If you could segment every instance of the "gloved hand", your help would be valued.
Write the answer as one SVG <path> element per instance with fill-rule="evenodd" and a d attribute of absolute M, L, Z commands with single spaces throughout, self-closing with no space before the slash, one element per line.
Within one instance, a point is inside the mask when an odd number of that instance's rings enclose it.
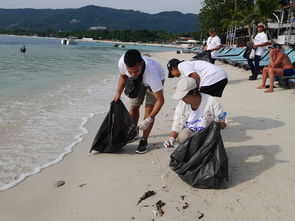
<path fill-rule="evenodd" d="M 166 148 L 170 148 L 174 146 L 174 142 L 177 140 L 173 137 L 169 137 L 164 143 L 164 145 Z"/>
<path fill-rule="evenodd" d="M 145 119 L 145 120 L 138 124 L 138 128 L 141 130 L 144 130 L 148 128 L 149 126 L 153 121 L 153 119 L 149 117 Z"/>

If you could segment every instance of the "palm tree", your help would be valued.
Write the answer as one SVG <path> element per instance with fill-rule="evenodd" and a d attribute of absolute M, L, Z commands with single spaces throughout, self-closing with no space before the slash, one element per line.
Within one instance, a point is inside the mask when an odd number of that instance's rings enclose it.
<path fill-rule="evenodd" d="M 253 5 L 249 5 L 248 7 L 242 10 L 232 11 L 232 17 L 228 19 L 228 18 L 222 20 L 222 23 L 224 27 L 240 27 L 247 26 L 248 28 L 248 33 L 250 40 L 252 37 L 252 28 L 253 24 L 259 21 Z"/>
<path fill-rule="evenodd" d="M 255 9 L 257 16 L 260 20 L 260 21 L 264 23 L 267 31 L 269 32 L 268 23 L 269 20 L 273 20 L 275 18 L 274 16 L 274 12 L 277 10 L 282 8 L 282 1 L 280 0 L 257 0 L 255 5 Z M 271 34 L 270 36 L 270 40 L 272 40 Z"/>

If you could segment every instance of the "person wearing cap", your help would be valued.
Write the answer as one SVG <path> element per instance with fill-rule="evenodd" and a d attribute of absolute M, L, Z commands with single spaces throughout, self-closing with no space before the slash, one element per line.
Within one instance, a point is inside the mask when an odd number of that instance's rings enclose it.
<path fill-rule="evenodd" d="M 261 85 L 256 88 L 258 89 L 262 89 L 266 88 L 266 81 L 268 77 L 269 79 L 269 88 L 264 92 L 269 93 L 273 92 L 274 84 L 274 78 L 277 76 L 281 77 L 284 76 L 288 76 L 295 75 L 295 72 L 292 64 L 289 57 L 284 53 L 281 50 L 281 45 L 274 43 L 271 48 L 270 53 L 270 62 L 268 66 L 263 69 L 262 80 Z"/>
<path fill-rule="evenodd" d="M 210 28 L 209 31 L 209 36 L 206 41 L 206 45 L 204 46 L 202 50 L 204 51 L 206 50 L 211 52 L 211 58 L 210 62 L 214 65 L 217 58 L 217 52 L 222 46 L 220 38 L 218 37 L 216 33 L 216 29 L 214 28 Z"/>
<path fill-rule="evenodd" d="M 179 144 L 181 144 L 193 133 L 201 130 L 208 126 L 211 122 L 215 121 L 219 122 L 222 129 L 226 127 L 225 118 L 221 119 L 218 117 L 224 113 L 222 108 L 216 98 L 206 94 L 200 93 L 199 92 L 196 82 L 193 78 L 189 77 L 185 77 L 180 80 L 177 84 L 176 90 L 173 96 L 174 99 L 180 99 L 180 100 L 175 110 L 172 127 L 169 138 L 164 142 L 164 146 L 167 148 L 173 147 L 177 139 Z"/>
<path fill-rule="evenodd" d="M 251 70 L 252 74 L 253 75 L 249 76 L 249 80 L 256 80 L 258 75 L 260 72 L 260 68 L 259 66 L 261 57 L 263 54 L 265 50 L 265 45 L 266 47 L 269 43 L 268 42 L 268 38 L 265 32 L 264 31 L 264 25 L 261 23 L 260 22 L 257 26 L 257 32 L 258 32 L 253 39 L 253 47 L 255 50 L 255 55 L 254 59 L 246 59 L 248 60 L 248 64 Z"/>
<path fill-rule="evenodd" d="M 116 94 L 113 100 L 116 102 L 120 99 L 122 93 L 125 87 L 127 79 L 131 77 L 136 78 L 140 75 L 142 75 L 142 83 L 140 87 L 139 93 L 136 98 L 130 98 L 130 114 L 135 124 L 141 130 L 143 130 L 143 136 L 136 151 L 138 153 L 146 153 L 148 148 L 148 138 L 154 122 L 156 116 L 162 107 L 164 103 L 163 88 L 165 77 L 165 73 L 163 68 L 158 62 L 151 58 L 145 56 L 141 56 L 140 51 L 132 49 L 126 52 L 119 60 L 118 64 L 119 70 L 121 74 L 119 80 Z M 140 107 L 143 103 L 145 98 L 145 108 L 144 119 L 143 121 L 138 124 L 139 117 L 139 113 Z"/>
<path fill-rule="evenodd" d="M 167 63 L 168 74 L 168 78 L 179 77 L 181 76 L 186 77 L 191 77 L 195 79 L 201 93 L 210 94 L 208 95 L 214 96 L 221 97 L 224 89 L 228 82 L 227 74 L 224 70 L 217 66 L 208 62 L 200 60 L 188 61 L 180 61 L 177 59 L 172 59 Z"/>

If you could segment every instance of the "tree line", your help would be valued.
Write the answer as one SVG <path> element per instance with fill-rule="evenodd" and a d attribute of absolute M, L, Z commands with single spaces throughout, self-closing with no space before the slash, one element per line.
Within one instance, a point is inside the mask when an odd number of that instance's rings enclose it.
<path fill-rule="evenodd" d="M 65 38 L 69 36 L 74 36 L 80 38 L 91 38 L 95 40 L 116 40 L 124 42 L 145 42 L 164 43 L 168 43 L 176 41 L 178 37 L 182 36 L 183 37 L 191 37 L 195 38 L 198 34 L 197 32 L 193 32 L 180 34 L 171 33 L 163 31 L 136 30 L 93 30 L 81 31 L 59 32 L 49 29 L 44 31 L 22 30 L 0 30 L 0 34 L 17 35 L 35 36 L 44 37 L 56 37 Z"/>
<path fill-rule="evenodd" d="M 219 33 L 225 37 L 226 29 L 232 27 L 248 27 L 248 35 L 251 39 L 252 31 L 252 27 L 256 25 L 261 22 L 265 24 L 268 30 L 267 22 L 271 20 L 277 22 L 274 14 L 276 10 L 282 9 L 283 6 L 289 4 L 289 1 L 283 0 L 203 0 L 203 6 L 199 14 L 199 18 L 202 25 L 202 32 L 206 32 L 210 27 L 215 27 Z"/>

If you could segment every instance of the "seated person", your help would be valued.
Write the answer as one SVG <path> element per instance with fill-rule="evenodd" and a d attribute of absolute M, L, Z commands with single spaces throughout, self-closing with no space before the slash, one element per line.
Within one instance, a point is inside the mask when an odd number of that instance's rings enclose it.
<path fill-rule="evenodd" d="M 292 63 L 291 62 L 289 57 L 281 51 L 281 47 L 278 43 L 274 43 L 270 51 L 270 62 L 268 66 L 263 69 L 262 80 L 261 85 L 257 87 L 257 89 L 261 89 L 266 88 L 266 81 L 268 77 L 269 79 L 269 88 L 263 92 L 269 93 L 273 92 L 274 84 L 274 80 L 275 76 L 283 77 L 284 76 L 290 76 L 295 74 Z"/>
<path fill-rule="evenodd" d="M 169 138 L 164 142 L 164 146 L 167 148 L 173 147 L 177 138 L 180 144 L 184 142 L 193 132 L 199 131 L 208 126 L 211 122 L 215 121 L 219 122 L 222 129 L 226 127 L 224 119 L 220 119 L 224 112 L 223 111 L 221 106 L 218 102 L 216 98 L 206 94 L 200 93 L 199 92 L 196 82 L 193 78 L 189 77 L 185 77 L 180 80 L 177 85 L 176 91 L 173 97 L 175 99 L 181 99 L 175 110 L 175 113 L 173 119 L 173 123 Z"/>

